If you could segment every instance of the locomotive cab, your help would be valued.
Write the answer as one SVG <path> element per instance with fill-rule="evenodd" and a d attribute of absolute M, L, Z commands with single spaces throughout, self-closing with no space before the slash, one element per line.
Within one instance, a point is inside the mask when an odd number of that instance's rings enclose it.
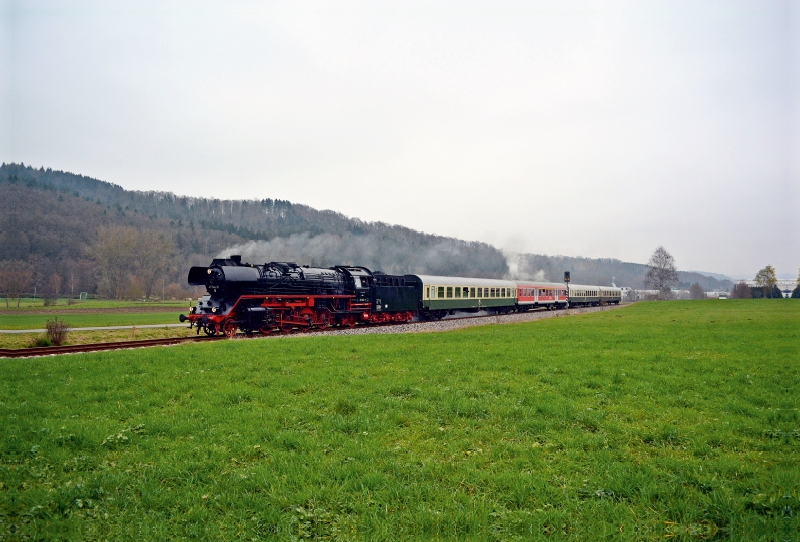
<path fill-rule="evenodd" d="M 371 293 L 374 283 L 374 279 L 372 274 L 367 268 L 361 267 L 337 266 L 336 269 L 340 270 L 348 277 L 347 284 L 348 288 L 355 294 L 354 303 L 371 303 Z"/>

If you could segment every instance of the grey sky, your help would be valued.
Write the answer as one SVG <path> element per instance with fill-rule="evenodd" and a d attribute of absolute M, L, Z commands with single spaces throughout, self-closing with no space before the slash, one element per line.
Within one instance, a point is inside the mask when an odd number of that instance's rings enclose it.
<path fill-rule="evenodd" d="M 281 198 L 366 219 L 397 223 L 431 233 L 489 242 L 507 250 L 645 262 L 657 245 L 665 245 L 681 267 L 748 276 L 770 262 L 781 273 L 795 274 L 800 266 L 800 32 L 800 4 L 789 2 L 725 2 L 226 2 L 4 2 L 0 35 L 0 159 L 72 171 L 136 189 L 225 198 Z"/>

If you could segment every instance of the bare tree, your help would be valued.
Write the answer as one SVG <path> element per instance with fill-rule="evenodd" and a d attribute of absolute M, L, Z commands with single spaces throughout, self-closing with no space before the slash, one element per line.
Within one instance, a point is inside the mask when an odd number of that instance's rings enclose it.
<path fill-rule="evenodd" d="M 96 261 L 99 286 L 102 292 L 109 298 L 119 298 L 125 290 L 130 274 L 134 266 L 134 260 L 138 246 L 138 237 L 137 232 L 134 228 L 126 227 L 109 227 L 107 228 L 100 228 L 97 239 L 91 248 L 91 254 Z"/>
<path fill-rule="evenodd" d="M 98 238 L 92 248 L 91 253 L 97 264 L 99 284 L 104 294 L 112 299 L 123 296 L 150 297 L 159 278 L 167 271 L 174 252 L 174 242 L 162 233 L 154 230 L 138 230 L 128 227 L 100 228 Z"/>
<path fill-rule="evenodd" d="M 658 299 L 671 299 L 671 289 L 678 281 L 678 276 L 674 258 L 665 250 L 663 246 L 659 246 L 652 255 L 648 263 L 648 269 L 645 276 L 645 284 L 646 288 L 658 291 Z"/>
<path fill-rule="evenodd" d="M 172 240 L 161 233 L 156 231 L 141 231 L 138 235 L 138 246 L 136 261 L 139 276 L 143 279 L 144 293 L 146 298 L 150 298 L 158 278 L 163 276 L 172 260 L 174 249 L 174 244 Z"/>
<path fill-rule="evenodd" d="M 56 273 L 53 273 L 50 278 L 50 285 L 52 292 L 56 297 L 59 295 L 62 283 L 62 277 Z"/>
<path fill-rule="evenodd" d="M 20 307 L 21 296 L 25 289 L 29 287 L 33 279 L 33 274 L 29 269 L 9 268 L 0 272 L 0 289 L 4 294 L 7 308 L 9 305 L 9 300 L 17 299 L 17 306 Z"/>
<path fill-rule="evenodd" d="M 744 282 L 740 281 L 735 285 L 731 291 L 731 298 L 736 299 L 748 299 L 752 298 L 750 287 Z"/>
<path fill-rule="evenodd" d="M 755 281 L 758 287 L 761 287 L 763 291 L 763 297 L 767 298 L 769 292 L 770 297 L 772 292 L 777 282 L 775 270 L 770 264 L 765 267 L 756 274 Z"/>
<path fill-rule="evenodd" d="M 699 283 L 695 282 L 690 286 L 689 291 L 690 298 L 694 300 L 705 299 L 705 291 Z"/>

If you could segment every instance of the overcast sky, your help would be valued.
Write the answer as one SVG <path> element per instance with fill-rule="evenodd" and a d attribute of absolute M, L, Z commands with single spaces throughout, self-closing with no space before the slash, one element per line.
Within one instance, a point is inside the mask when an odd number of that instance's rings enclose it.
<path fill-rule="evenodd" d="M 365 219 L 401 224 L 430 233 L 488 242 L 510 251 L 612 258 L 644 263 L 659 244 L 671 251 L 680 267 L 750 277 L 767 264 L 795 277 L 800 257 L 800 3 L 764 1 L 488 2 L 335 2 L 49 2 L 0 0 L 0 159 L 80 173 L 134 189 L 223 198 L 280 198 Z"/>

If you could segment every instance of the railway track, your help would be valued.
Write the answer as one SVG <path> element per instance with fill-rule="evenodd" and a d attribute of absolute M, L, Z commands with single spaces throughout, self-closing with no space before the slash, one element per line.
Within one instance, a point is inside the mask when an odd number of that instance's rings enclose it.
<path fill-rule="evenodd" d="M 63 346 L 41 347 L 17 349 L 0 349 L 0 358 L 11 358 L 34 357 L 75 353 L 80 353 L 157 346 L 165 346 L 189 342 L 196 342 L 220 340 L 226 338 L 222 336 L 215 336 L 213 337 L 183 337 L 160 339 L 151 339 L 89 344 Z"/>
<path fill-rule="evenodd" d="M 360 334 L 386 327 L 395 329 L 399 332 L 428 331 L 444 331 L 454 328 L 449 325 L 459 323 L 458 327 L 463 327 L 464 322 L 490 320 L 486 323 L 500 323 L 518 321 L 518 317 L 528 316 L 532 318 L 561 316 L 606 310 L 620 306 L 597 307 L 551 311 L 544 309 L 519 313 L 511 313 L 503 315 L 493 314 L 464 316 L 440 320 L 411 322 L 403 324 L 389 323 L 362 325 L 351 328 L 346 326 L 322 329 L 297 329 L 290 332 L 277 332 L 266 336 L 259 334 L 248 335 L 238 334 L 230 340 L 241 340 L 261 338 L 316 334 L 316 333 L 341 334 Z M 90 352 L 173 345 L 190 342 L 207 342 L 227 339 L 226 335 L 183 337 L 161 339 L 152 339 L 64 346 L 15 349 L 0 349 L 0 358 L 19 358 Z"/>

